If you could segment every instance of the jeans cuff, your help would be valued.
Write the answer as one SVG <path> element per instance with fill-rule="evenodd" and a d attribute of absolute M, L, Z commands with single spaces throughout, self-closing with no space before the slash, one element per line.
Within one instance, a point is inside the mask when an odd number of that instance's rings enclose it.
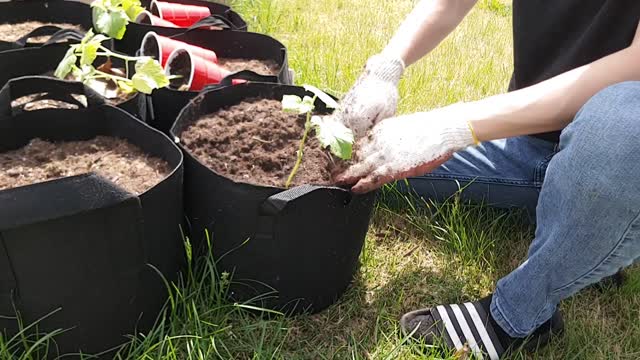
<path fill-rule="evenodd" d="M 496 292 L 494 293 L 490 307 L 490 311 L 491 315 L 496 323 L 511 337 L 516 338 L 523 338 L 527 337 L 530 333 L 524 333 L 517 330 L 512 326 L 509 320 L 509 312 L 504 310 L 504 309 L 500 303 L 498 290 L 496 288 Z"/>

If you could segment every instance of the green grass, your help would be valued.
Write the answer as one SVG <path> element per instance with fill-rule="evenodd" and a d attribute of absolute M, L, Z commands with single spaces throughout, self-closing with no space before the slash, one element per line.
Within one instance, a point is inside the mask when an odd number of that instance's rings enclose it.
<path fill-rule="evenodd" d="M 151 333 L 137 336 L 116 357 L 122 360 L 292 359 L 435 359 L 439 356 L 433 349 L 405 340 L 399 332 L 397 320 L 403 312 L 436 304 L 472 300 L 491 292 L 496 280 L 506 274 L 523 260 L 534 230 L 523 223 L 519 214 L 462 204 L 456 199 L 423 209 L 409 199 L 398 208 L 378 203 L 362 257 L 362 266 L 351 288 L 337 304 L 319 315 L 285 318 L 281 316 L 257 317 L 247 310 L 248 305 L 227 303 L 224 296 L 228 278 L 220 280 L 211 258 L 199 259 L 184 281 L 176 286 L 168 310 L 173 321 L 160 323 Z M 298 83 L 310 83 L 339 95 L 344 93 L 355 80 L 367 58 L 381 49 L 414 2 L 407 0 L 366 1 L 362 0 L 235 0 L 234 4 L 249 22 L 253 30 L 270 34 L 287 45 Z M 511 68 L 511 9 L 508 1 L 484 0 L 455 33 L 431 55 L 411 68 L 401 84 L 401 112 L 424 110 L 458 101 L 477 99 L 506 90 Z M 588 290 L 562 304 L 567 324 L 566 335 L 537 355 L 518 354 L 513 358 L 558 359 L 639 359 L 640 352 L 640 273 L 637 269 L 630 272 L 631 279 L 622 289 L 599 292 Z M 4 339 L 0 338 L 0 359 L 36 360 L 50 344 L 33 345 L 33 338 Z M 23 348 L 33 348 L 32 353 L 24 354 Z"/>

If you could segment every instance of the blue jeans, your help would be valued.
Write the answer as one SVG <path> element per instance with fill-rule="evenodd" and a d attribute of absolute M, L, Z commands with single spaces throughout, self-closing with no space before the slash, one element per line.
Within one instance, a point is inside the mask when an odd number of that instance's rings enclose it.
<path fill-rule="evenodd" d="M 514 207 L 524 208 L 536 216 L 536 229 L 535 238 L 530 247 L 527 260 L 511 273 L 498 281 L 491 306 L 491 312 L 496 321 L 512 337 L 525 337 L 549 319 L 555 311 L 560 301 L 574 294 L 583 288 L 632 264 L 640 255 L 640 82 L 625 82 L 604 89 L 587 102 L 569 126 L 562 132 L 559 145 L 530 137 L 521 137 L 485 143 L 457 154 L 440 168 L 429 174 L 408 180 L 409 187 L 423 197 L 437 201 L 448 198 L 462 187 L 461 196 L 465 199 L 505 208 Z M 400 185 L 406 191 L 406 186 Z"/>

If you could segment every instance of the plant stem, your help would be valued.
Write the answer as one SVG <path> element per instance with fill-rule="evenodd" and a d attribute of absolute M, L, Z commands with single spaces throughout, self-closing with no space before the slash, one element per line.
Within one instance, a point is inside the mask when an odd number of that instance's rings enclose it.
<path fill-rule="evenodd" d="M 107 73 L 96 69 L 95 72 L 99 76 L 92 76 L 89 78 L 106 78 L 114 80 L 126 81 L 130 81 L 130 79 L 123 77 Z"/>
<path fill-rule="evenodd" d="M 309 132 L 311 128 L 311 115 L 312 111 L 308 111 L 305 123 L 305 130 L 297 152 L 297 159 L 295 164 L 285 184 L 285 188 L 289 188 L 296 174 L 297 173 L 302 162 L 304 146 Z M 315 103 L 315 96 L 314 101 Z"/>
<path fill-rule="evenodd" d="M 146 57 L 140 56 L 129 56 L 116 53 L 101 45 L 99 49 L 103 51 L 102 53 L 97 53 L 97 55 L 102 56 L 110 56 L 118 58 L 123 60 L 136 61 Z"/>

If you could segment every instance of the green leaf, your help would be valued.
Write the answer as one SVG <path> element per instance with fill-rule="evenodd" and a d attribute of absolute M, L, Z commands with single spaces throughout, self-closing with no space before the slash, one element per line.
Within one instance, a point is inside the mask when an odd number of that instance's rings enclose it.
<path fill-rule="evenodd" d="M 135 67 L 136 73 L 132 78 L 132 82 L 133 86 L 136 90 L 146 94 L 150 94 L 155 89 L 163 88 L 169 85 L 169 81 L 162 67 L 159 62 L 149 57 L 145 57 L 137 61 Z"/>
<path fill-rule="evenodd" d="M 352 151 L 354 140 L 354 136 L 352 130 L 330 116 L 326 116 L 322 117 L 318 116 L 314 116 L 311 121 L 316 130 L 316 136 L 324 148 L 329 147 L 331 152 L 336 156 L 344 160 L 349 160 L 352 156 Z"/>
<path fill-rule="evenodd" d="M 138 15 L 144 11 L 144 9 L 141 4 L 142 3 L 138 0 L 122 0 L 121 5 L 122 3 L 122 7 L 126 13 L 130 21 L 135 21 Z"/>
<path fill-rule="evenodd" d="M 77 57 L 75 53 L 76 48 L 73 46 L 69 48 L 61 62 L 58 65 L 54 73 L 54 76 L 61 79 L 65 79 L 72 71 L 76 65 Z"/>
<path fill-rule="evenodd" d="M 80 48 L 81 56 L 80 61 L 81 65 L 90 65 L 94 62 L 97 57 L 97 53 L 101 45 L 101 42 L 106 40 L 107 38 L 106 36 L 99 34 L 89 40 L 83 43 L 81 43 Z"/>
<path fill-rule="evenodd" d="M 292 112 L 300 114 L 304 114 L 313 111 L 315 107 L 313 99 L 307 95 L 303 99 L 298 96 L 294 95 L 284 95 L 281 103 L 284 111 L 288 112 Z"/>
<path fill-rule="evenodd" d="M 304 89 L 311 92 L 318 98 L 323 102 L 324 102 L 327 108 L 336 109 L 337 109 L 339 105 L 338 104 L 333 98 L 318 88 L 311 85 L 303 85 Z"/>
<path fill-rule="evenodd" d="M 129 18 L 126 12 L 122 9 L 106 9 L 100 6 L 93 6 L 93 20 L 94 26 L 100 33 L 105 34 L 113 38 L 120 40 L 124 35 L 126 31 L 126 27 L 129 21 Z"/>
<path fill-rule="evenodd" d="M 136 90 L 134 87 L 133 83 L 131 80 L 127 81 L 124 81 L 122 80 L 117 82 L 119 88 L 125 93 L 129 94 L 135 92 Z"/>

